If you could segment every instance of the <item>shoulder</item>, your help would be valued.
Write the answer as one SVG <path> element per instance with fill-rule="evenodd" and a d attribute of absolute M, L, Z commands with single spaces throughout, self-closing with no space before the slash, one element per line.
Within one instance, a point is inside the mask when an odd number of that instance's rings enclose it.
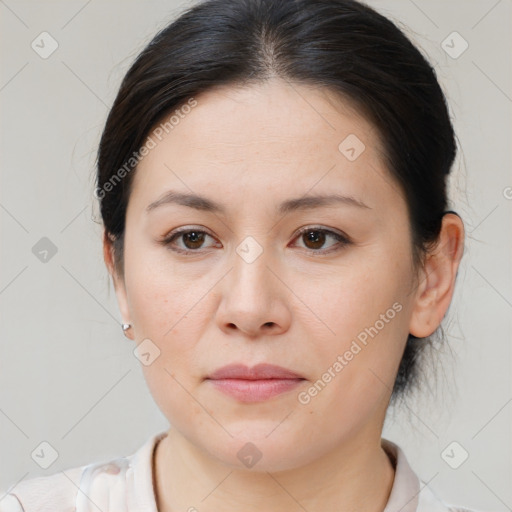
<path fill-rule="evenodd" d="M 421 489 L 419 496 L 417 512 L 484 512 L 479 510 L 470 508 L 466 508 L 462 506 L 449 503 L 440 499 L 428 485 L 421 481 Z"/>
<path fill-rule="evenodd" d="M 389 500 L 384 512 L 395 512 L 399 510 L 401 512 L 483 512 L 478 510 L 466 508 L 462 506 L 449 503 L 441 499 L 428 484 L 421 480 L 411 466 L 404 452 L 398 444 L 386 439 L 382 439 L 382 446 L 389 456 L 395 468 L 395 477 Z"/>
<path fill-rule="evenodd" d="M 73 510 L 75 505 L 79 482 L 85 468 L 85 466 L 81 466 L 50 475 L 38 477 L 20 482 L 9 491 L 0 491 L 0 512 L 22 512 L 26 511 L 51 512 L 55 512 Z"/>
<path fill-rule="evenodd" d="M 152 455 L 155 444 L 166 435 L 165 431 L 152 436 L 133 454 L 80 466 L 49 475 L 23 480 L 6 491 L 0 490 L 0 512 L 78 512 L 89 511 L 91 502 L 95 504 L 96 509 L 105 511 L 114 509 L 118 512 L 129 510 L 156 512 L 156 505 L 154 499 L 152 477 Z"/>
<path fill-rule="evenodd" d="M 55 474 L 34 478 L 20 482 L 12 488 L 0 502 L 0 512 L 64 512 L 89 510 L 88 503 L 92 500 L 100 510 L 109 510 L 109 506 L 115 503 L 119 511 L 125 510 L 127 490 L 127 471 L 131 466 L 132 456 L 102 462 L 98 462 L 65 470 Z"/>

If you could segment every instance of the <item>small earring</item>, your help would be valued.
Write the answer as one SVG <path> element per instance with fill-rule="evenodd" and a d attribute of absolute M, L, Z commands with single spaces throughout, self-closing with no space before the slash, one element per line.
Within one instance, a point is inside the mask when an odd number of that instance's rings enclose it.
<path fill-rule="evenodd" d="M 124 333 L 126 337 L 128 337 L 126 333 L 126 331 L 132 327 L 132 324 L 128 324 L 122 323 L 122 328 Z"/>

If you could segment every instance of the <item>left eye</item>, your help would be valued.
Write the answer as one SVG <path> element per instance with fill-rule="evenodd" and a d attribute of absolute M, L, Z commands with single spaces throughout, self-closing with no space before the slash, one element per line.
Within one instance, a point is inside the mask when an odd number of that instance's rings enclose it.
<path fill-rule="evenodd" d="M 188 254 L 199 252 L 203 245 L 206 237 L 214 238 L 203 230 L 193 229 L 184 229 L 171 233 L 168 237 L 162 241 L 163 245 L 168 246 L 175 252 Z M 328 250 L 320 250 L 324 245 L 329 237 L 335 240 L 339 244 L 338 250 L 349 244 L 350 240 L 346 237 L 333 231 L 321 228 L 308 227 L 299 231 L 296 239 L 304 239 L 306 248 L 309 252 L 321 254 L 331 252 L 332 249 Z M 181 240 L 185 247 L 174 246 L 175 240 Z"/>
<path fill-rule="evenodd" d="M 324 245 L 326 239 L 330 237 L 337 241 L 342 247 L 350 243 L 349 239 L 346 237 L 333 231 L 321 228 L 312 228 L 308 227 L 303 229 L 299 232 L 298 237 L 306 241 L 306 244 L 311 244 L 306 246 L 307 249 L 315 252 L 325 253 L 330 252 L 325 250 L 321 251 L 317 250 Z"/>

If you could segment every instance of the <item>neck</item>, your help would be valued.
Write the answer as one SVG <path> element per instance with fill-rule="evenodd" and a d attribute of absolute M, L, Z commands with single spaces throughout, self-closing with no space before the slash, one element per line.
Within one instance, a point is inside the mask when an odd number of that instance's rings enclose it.
<path fill-rule="evenodd" d="M 243 510 L 247 512 L 265 511 L 270 512 L 317 510 L 349 512 L 363 510 L 370 512 L 382 512 L 386 505 L 394 482 L 394 468 L 388 456 L 381 446 L 380 431 L 371 438 L 358 435 L 324 456 L 305 466 L 273 473 L 234 469 L 199 450 L 175 429 L 171 428 L 166 436 L 157 445 L 154 456 L 155 490 L 158 512 L 174 512 L 178 510 L 200 510 L 204 512 L 229 512 Z"/>

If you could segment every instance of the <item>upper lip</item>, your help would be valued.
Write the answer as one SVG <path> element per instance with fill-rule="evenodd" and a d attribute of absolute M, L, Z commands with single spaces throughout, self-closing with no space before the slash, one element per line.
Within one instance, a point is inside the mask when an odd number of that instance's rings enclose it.
<path fill-rule="evenodd" d="M 288 369 L 275 365 L 262 363 L 252 367 L 249 367 L 243 364 L 231 364 L 218 369 L 209 375 L 207 378 L 212 380 L 227 379 L 240 379 L 249 380 L 272 379 L 302 379 L 303 377 Z"/>

